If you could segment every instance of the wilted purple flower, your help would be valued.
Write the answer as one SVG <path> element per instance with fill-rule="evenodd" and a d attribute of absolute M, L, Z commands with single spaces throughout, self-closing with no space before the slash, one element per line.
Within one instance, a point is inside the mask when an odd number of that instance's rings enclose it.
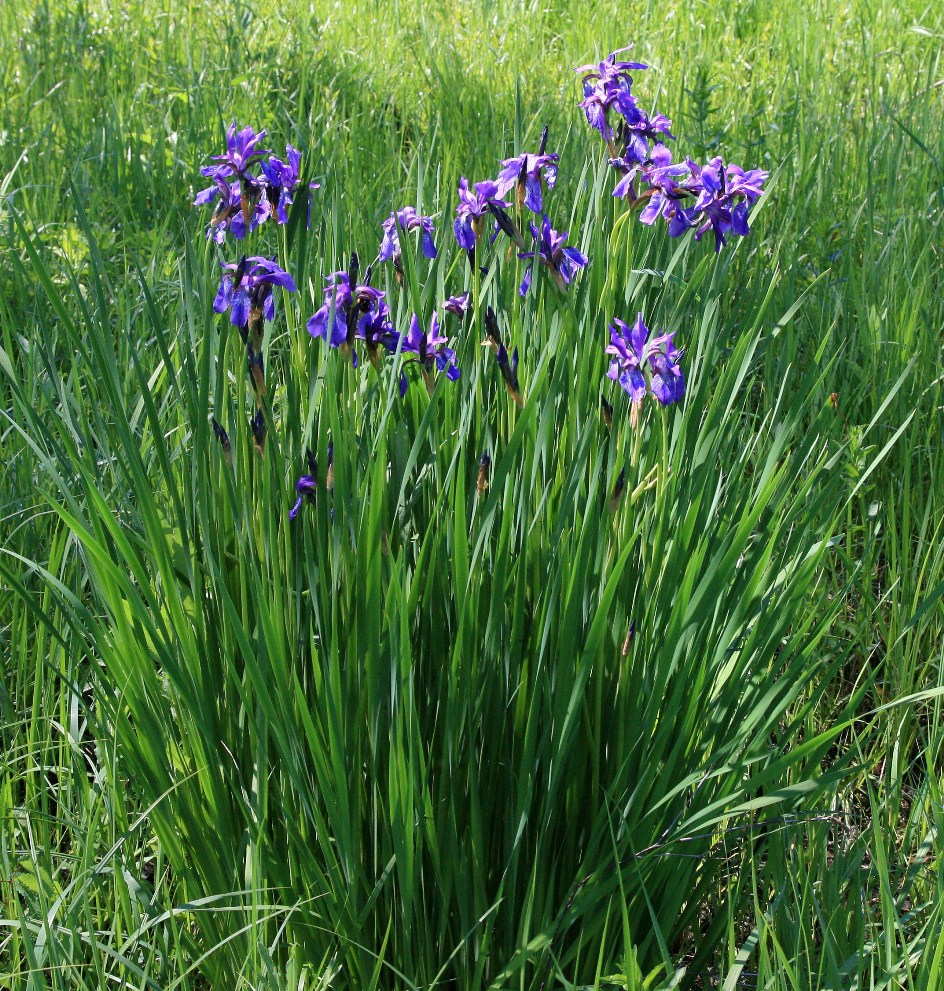
<path fill-rule="evenodd" d="M 274 317 L 274 306 L 272 296 L 272 287 L 278 285 L 290 292 L 296 291 L 296 287 L 290 275 L 282 269 L 274 260 L 259 256 L 244 256 L 238 264 L 223 264 L 221 268 L 234 274 L 224 275 L 213 305 L 214 310 L 220 314 L 230 309 L 230 320 L 233 325 L 242 328 L 261 317 L 270 320 Z"/>
<path fill-rule="evenodd" d="M 382 225 L 384 232 L 379 251 L 379 261 L 393 260 L 398 276 L 402 275 L 399 228 L 409 232 L 417 229 L 421 230 L 421 249 L 426 258 L 433 259 L 438 255 L 433 239 L 434 226 L 431 218 L 418 215 L 414 207 L 406 207 L 390 216 Z"/>
<path fill-rule="evenodd" d="M 480 459 L 476 485 L 476 489 L 479 494 L 484 493 L 489 488 L 489 476 L 491 465 L 491 459 L 487 448 L 483 453 Z"/>
<path fill-rule="evenodd" d="M 250 420 L 250 427 L 254 449 L 260 457 L 264 457 L 267 432 L 267 427 L 262 406 L 258 406 L 254 415 Z"/>
<path fill-rule="evenodd" d="M 604 352 L 613 356 L 606 376 L 619 383 L 634 403 L 641 403 L 647 392 L 651 392 L 662 406 L 682 400 L 685 389 L 684 375 L 678 363 L 683 353 L 673 346 L 674 331 L 650 339 L 650 330 L 644 325 L 641 312 L 632 328 L 616 317 L 610 325 L 610 344 Z"/>
<path fill-rule="evenodd" d="M 230 439 L 228 433 L 215 417 L 211 417 L 211 421 L 215 436 L 220 444 L 226 464 L 232 467 L 232 448 Z"/>
<path fill-rule="evenodd" d="M 508 393 L 519 407 L 523 405 L 517 373 L 518 361 L 518 349 L 514 348 L 510 357 L 505 345 L 502 340 L 496 315 L 491 306 L 488 306 L 485 317 L 486 337 L 482 345 L 488 347 L 493 351 Z"/>
<path fill-rule="evenodd" d="M 497 178 L 499 195 L 504 196 L 514 188 L 518 205 L 523 205 L 533 212 L 540 215 L 543 211 L 542 178 L 548 189 L 552 189 L 556 183 L 558 154 L 546 154 L 542 152 L 538 154 L 524 154 L 501 161 L 503 167 Z"/>
<path fill-rule="evenodd" d="M 564 246 L 568 232 L 558 232 L 551 228 L 549 217 L 544 215 L 540 231 L 532 222 L 530 228 L 533 237 L 537 243 L 537 251 L 519 253 L 519 259 L 535 258 L 548 268 L 555 284 L 563 292 L 577 271 L 588 264 L 589 260 L 576 248 Z M 519 295 L 524 296 L 530 287 L 533 263 L 527 269 L 519 289 Z"/>
<path fill-rule="evenodd" d="M 459 181 L 458 194 L 460 202 L 456 210 L 457 216 L 453 228 L 456 239 L 461 248 L 468 251 L 473 250 L 478 239 L 486 229 L 485 218 L 496 209 L 504 209 L 510 205 L 500 198 L 498 183 L 489 180 L 475 184 L 474 191 L 470 190 L 467 179 L 463 177 Z"/>
<path fill-rule="evenodd" d="M 446 299 L 442 306 L 444 310 L 453 314 L 461 320 L 465 319 L 471 311 L 471 306 L 470 293 L 467 291 L 456 296 L 452 296 Z"/>
<path fill-rule="evenodd" d="M 297 481 L 295 487 L 298 497 L 289 514 L 290 521 L 295 519 L 304 501 L 315 505 L 317 489 L 317 464 L 311 449 L 306 449 L 306 456 L 309 470 L 309 474 L 301 476 Z"/>
<path fill-rule="evenodd" d="M 307 322 L 307 330 L 312 336 L 324 339 L 331 347 L 340 348 L 356 360 L 351 350 L 355 337 L 367 338 L 368 327 L 373 337 L 379 336 L 381 330 L 379 324 L 383 324 L 389 316 L 389 310 L 384 300 L 385 293 L 369 285 L 370 268 L 366 273 L 364 284 L 356 284 L 358 265 L 356 253 L 351 258 L 351 268 L 349 272 L 340 271 L 330 275 L 324 293 L 324 304 Z"/>
<path fill-rule="evenodd" d="M 400 346 L 403 353 L 416 354 L 416 358 L 411 360 L 419 364 L 428 390 L 432 392 L 433 384 L 430 376 L 434 362 L 439 372 L 446 373 L 447 378 L 453 381 L 460 377 L 460 370 L 455 364 L 455 351 L 446 346 L 447 338 L 441 335 L 438 314 L 434 311 L 431 318 L 429 332 L 423 330 L 416 315 L 412 315 L 409 332 L 400 338 Z M 405 394 L 407 385 L 406 377 L 401 372 L 400 389 L 401 395 Z"/>

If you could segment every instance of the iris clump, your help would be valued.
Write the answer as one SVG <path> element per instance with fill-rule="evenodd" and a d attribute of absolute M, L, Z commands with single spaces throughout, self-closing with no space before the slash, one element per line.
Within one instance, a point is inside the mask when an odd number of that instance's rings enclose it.
<path fill-rule="evenodd" d="M 691 228 L 697 241 L 709 230 L 715 235 L 715 251 L 720 251 L 728 234 L 743 236 L 749 234 L 748 213 L 761 194 L 769 173 L 759 169 L 746 171 L 735 165 L 725 165 L 720 155 L 702 167 L 689 158 L 676 163 L 664 142 L 676 138 L 670 131 L 671 121 L 661 113 L 650 114 L 640 108 L 633 95 L 631 71 L 648 69 L 644 63 L 617 61 L 615 52 L 598 65 L 583 65 L 575 69 L 582 77 L 584 100 L 580 103 L 592 128 L 600 132 L 606 142 L 610 156 L 609 164 L 621 175 L 613 191 L 614 197 L 627 199 L 631 205 L 643 207 L 639 220 L 651 226 L 660 216 L 666 221 L 669 235 L 676 238 Z"/>
<path fill-rule="evenodd" d="M 285 160 L 273 156 L 271 149 L 259 148 L 267 132 L 255 132 L 251 126 L 238 130 L 234 120 L 227 132 L 227 152 L 213 158 L 218 164 L 201 168 L 201 174 L 212 180 L 213 184 L 198 193 L 193 202 L 196 207 L 217 201 L 206 235 L 222 245 L 228 232 L 240 241 L 271 218 L 281 225 L 288 222 L 288 212 L 301 181 L 300 172 L 301 152 L 287 144 Z M 319 183 L 310 182 L 309 190 L 319 189 Z"/>
<path fill-rule="evenodd" d="M 635 404 L 641 404 L 648 391 L 663 407 L 678 402 L 683 398 L 685 390 L 685 378 L 679 363 L 683 352 L 674 346 L 675 331 L 652 336 L 640 312 L 632 328 L 618 317 L 609 324 L 610 342 L 604 353 L 612 355 L 607 377 L 617 382 Z"/>

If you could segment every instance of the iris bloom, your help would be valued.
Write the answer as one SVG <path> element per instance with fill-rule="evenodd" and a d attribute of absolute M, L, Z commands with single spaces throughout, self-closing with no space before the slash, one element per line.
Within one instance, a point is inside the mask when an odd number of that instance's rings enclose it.
<path fill-rule="evenodd" d="M 589 263 L 589 259 L 574 247 L 563 247 L 568 233 L 552 230 L 548 216 L 544 215 L 540 231 L 532 222 L 530 228 L 538 250 L 530 252 L 519 253 L 519 259 L 535 258 L 548 268 L 557 287 L 563 292 L 577 271 Z M 527 270 L 519 288 L 519 295 L 525 296 L 530 286 L 533 266 L 533 261 Z"/>
<path fill-rule="evenodd" d="M 634 70 L 645 70 L 649 66 L 639 62 L 616 60 L 617 55 L 632 48 L 631 45 L 611 53 L 602 63 L 577 66 L 574 71 L 581 74 L 584 99 L 579 105 L 584 109 L 589 125 L 600 133 L 610 146 L 611 154 L 617 156 L 613 132 L 608 119 L 610 109 L 615 107 L 618 113 L 625 115 L 635 109 L 635 102 L 631 94 L 632 77 L 628 74 Z"/>
<path fill-rule="evenodd" d="M 274 207 L 270 206 L 270 210 L 274 209 L 277 222 L 281 224 L 287 223 L 289 209 L 293 203 L 293 197 L 299 183 L 300 152 L 290 145 L 286 145 L 286 160 L 284 161 L 273 156 L 261 163 L 261 168 L 267 184 L 267 197 L 270 203 L 275 194 L 278 198 Z"/>
<path fill-rule="evenodd" d="M 252 212 L 262 196 L 264 186 L 257 177 L 250 174 L 250 168 L 254 167 L 263 156 L 270 153 L 270 149 L 261 149 L 257 147 L 266 135 L 266 131 L 256 132 L 250 126 L 238 131 L 234 120 L 227 132 L 227 154 L 212 157 L 218 164 L 202 168 L 200 173 L 216 182 L 221 179 L 225 181 L 234 177 L 239 181 L 241 195 L 241 210 L 244 223 L 248 228 L 251 222 Z M 199 193 L 194 203 L 207 201 L 201 198 L 212 191 L 212 187 Z"/>
<path fill-rule="evenodd" d="M 470 293 L 467 291 L 458 295 L 447 298 L 443 304 L 444 311 L 452 313 L 461 320 L 465 319 L 471 311 L 471 306 Z"/>
<path fill-rule="evenodd" d="M 212 166 L 201 169 L 203 175 L 213 177 L 221 174 L 230 176 L 235 175 L 241 178 L 246 174 L 249 168 L 265 155 L 270 153 L 270 149 L 261 149 L 257 146 L 266 136 L 266 130 L 256 133 L 251 126 L 238 131 L 234 120 L 227 132 L 227 151 L 225 155 L 213 156 L 213 160 L 220 162 L 219 166 Z"/>
<path fill-rule="evenodd" d="M 193 202 L 195 206 L 205 205 L 219 198 L 205 235 L 221 245 L 228 230 L 236 239 L 240 240 L 244 238 L 247 231 L 247 226 L 242 207 L 243 203 L 243 195 L 238 186 L 229 182 L 225 178 L 217 177 L 214 181 L 214 185 L 203 190 L 196 196 Z M 252 231 L 267 219 L 269 212 L 269 205 L 261 195 L 261 188 L 258 193 L 253 193 L 250 206 L 248 230 Z"/>
<path fill-rule="evenodd" d="M 433 239 L 434 226 L 431 218 L 418 215 L 414 207 L 406 207 L 390 216 L 382 225 L 384 232 L 379 251 L 379 261 L 393 260 L 398 275 L 403 273 L 400 261 L 401 251 L 399 240 L 399 228 L 407 231 L 420 230 L 421 249 L 425 257 L 432 259 L 438 255 Z"/>
<path fill-rule="evenodd" d="M 641 173 L 650 184 L 651 198 L 640 215 L 640 221 L 650 225 L 661 215 L 668 223 L 670 236 L 676 237 L 694 227 L 696 241 L 711 229 L 715 238 L 715 250 L 720 251 L 729 233 L 745 237 L 749 233 L 748 216 L 750 208 L 761 195 L 768 173 L 762 170 L 745 171 L 737 166 L 724 166 L 721 157 L 717 157 L 702 168 L 688 158 L 684 166 L 655 163 Z M 663 149 L 660 160 L 668 160 L 668 152 Z"/>
<path fill-rule="evenodd" d="M 604 352 L 612 356 L 607 377 L 619 383 L 635 405 L 641 403 L 648 391 L 664 406 L 681 400 L 685 390 L 684 376 L 678 363 L 683 353 L 673 346 L 674 331 L 650 339 L 650 330 L 644 325 L 641 312 L 632 328 L 616 317 L 610 325 L 610 344 Z"/>
<path fill-rule="evenodd" d="M 384 324 L 390 314 L 384 299 L 385 293 L 369 285 L 370 269 L 366 274 L 364 284 L 356 284 L 358 265 L 355 253 L 349 272 L 340 271 L 330 275 L 324 293 L 324 304 L 307 322 L 307 331 L 314 337 L 321 337 L 332 347 L 339 348 L 353 357 L 352 346 L 356 336 L 367 340 L 368 328 L 375 337 L 381 333 L 379 324 Z"/>
<path fill-rule="evenodd" d="M 447 338 L 441 335 L 438 315 L 434 310 L 431 319 L 429 332 L 423 330 L 416 315 L 412 315 L 410 327 L 407 335 L 401 337 L 401 349 L 403 353 L 416 354 L 416 358 L 411 360 L 419 364 L 428 390 L 431 394 L 433 387 L 431 374 L 434 363 L 439 372 L 444 373 L 449 380 L 454 381 L 460 377 L 460 370 L 455 364 L 455 351 L 447 346 Z M 401 371 L 400 388 L 401 395 L 405 394 L 408 382 L 405 375 Z"/>
<path fill-rule="evenodd" d="M 496 209 L 502 210 L 510 205 L 500 197 L 498 184 L 490 180 L 474 184 L 474 191 L 469 189 L 468 180 L 464 176 L 459 180 L 458 194 L 460 202 L 456 211 L 457 215 L 453 228 L 456 239 L 460 247 L 468 251 L 474 250 L 477 240 L 484 232 L 486 228 L 485 218 Z"/>
<path fill-rule="evenodd" d="M 643 163 L 650 158 L 650 142 L 660 142 L 666 138 L 676 140 L 670 131 L 671 121 L 662 114 L 649 115 L 633 103 L 632 108 L 622 111 L 623 117 L 618 126 L 616 136 L 616 143 L 623 148 L 622 160 L 629 162 Z"/>
<path fill-rule="evenodd" d="M 244 257 L 238 264 L 222 264 L 222 268 L 234 275 L 224 275 L 212 307 L 218 314 L 230 309 L 230 321 L 235 327 L 244 328 L 252 321 L 261 317 L 268 320 L 274 319 L 274 307 L 271 287 L 280 286 L 290 292 L 296 292 L 296 286 L 290 275 L 282 269 L 274 260 L 259 256 Z"/>
<path fill-rule="evenodd" d="M 760 196 L 769 173 L 759 169 L 746 172 L 738 166 L 729 166 L 725 168 L 721 157 L 715 157 L 702 169 L 689 160 L 688 164 L 692 170 L 693 186 L 700 185 L 701 190 L 691 210 L 695 218 L 694 223 L 700 223 L 695 232 L 695 237 L 698 241 L 709 229 L 714 233 L 716 253 L 725 243 L 725 236 L 728 232 L 745 237 L 749 232 L 747 220 L 750 207 Z"/>
<path fill-rule="evenodd" d="M 542 181 L 551 190 L 556 183 L 558 154 L 546 154 L 542 152 L 538 154 L 525 154 L 501 161 L 503 167 L 497 178 L 499 195 L 504 196 L 514 188 L 518 205 L 523 205 L 531 211 L 539 215 L 543 212 Z"/>

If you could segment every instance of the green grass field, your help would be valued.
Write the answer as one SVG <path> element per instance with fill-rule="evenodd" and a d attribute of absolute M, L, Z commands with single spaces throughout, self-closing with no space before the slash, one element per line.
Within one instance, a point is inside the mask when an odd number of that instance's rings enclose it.
<path fill-rule="evenodd" d="M 944 989 L 944 764 L 944 15 L 934 3 L 778 0 L 646 4 L 401 0 L 345 4 L 37 1 L 0 8 L 0 988 L 215 990 L 753 989 Z M 746 235 L 723 248 L 645 224 L 617 198 L 604 144 L 585 121 L 577 67 L 630 43 L 649 71 L 634 73 L 633 96 L 671 118 L 679 157 L 712 158 L 771 173 Z M 438 258 L 429 260 L 404 236 L 402 287 L 389 263 L 372 267 L 398 330 L 438 309 L 462 376 L 427 389 L 403 353 L 357 367 L 305 331 L 330 273 L 376 258 L 383 220 L 407 204 L 434 218 Z M 474 272 L 452 235 L 459 177 L 494 178 L 500 159 L 536 150 L 545 123 L 561 169 L 545 209 L 591 262 L 562 294 L 541 267 L 526 297 L 516 291 L 526 264 L 501 240 L 478 249 L 488 272 Z M 289 222 L 219 246 L 204 236 L 211 211 L 191 204 L 232 120 L 268 131 L 267 148 L 299 147 L 304 178 L 318 180 L 307 230 L 301 194 Z M 685 400 L 638 407 L 607 375 L 608 321 L 640 313 L 684 349 Z M 278 291 L 262 345 L 268 395 L 256 401 L 237 328 L 213 310 L 221 267 L 244 252 L 278 257 L 299 291 Z M 487 305 L 520 355 L 520 408 L 482 339 Z M 317 494 L 289 521 L 309 447 L 318 465 Z M 442 300 L 467 289 L 477 305 L 466 325 L 442 314 Z M 267 428 L 264 458 L 255 451 L 249 422 L 260 401 Z M 229 433 L 229 457 L 214 433 L 213 418 Z"/>

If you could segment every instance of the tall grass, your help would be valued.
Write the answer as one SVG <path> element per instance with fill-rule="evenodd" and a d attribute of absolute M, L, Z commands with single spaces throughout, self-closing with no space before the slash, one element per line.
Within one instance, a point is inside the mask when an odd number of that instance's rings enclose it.
<path fill-rule="evenodd" d="M 475 4 L 220 9 L 176 0 L 158 14 L 86 4 L 4 11 L 0 118 L 3 552 L 0 558 L 3 743 L 1 979 L 10 987 L 585 987 L 936 987 L 942 966 L 939 854 L 942 638 L 941 445 L 942 22 L 930 9 L 849 4 L 837 24 L 834 4 L 650 5 L 637 11 L 636 54 L 658 66 L 635 85 L 673 119 L 683 148 L 775 172 L 750 238 L 718 255 L 622 216 L 602 154 L 576 108 L 575 66 L 626 43 L 625 13 L 598 3 L 577 21 L 565 5 Z M 251 450 L 245 356 L 229 322 L 212 311 L 221 257 L 189 192 L 233 116 L 304 148 L 307 170 L 321 181 L 311 220 L 266 236 L 301 290 L 281 297 L 266 345 L 269 432 L 264 460 Z M 377 250 L 379 221 L 407 202 L 437 216 L 439 258 L 432 263 L 407 251 L 404 287 L 380 273 L 400 327 L 465 287 L 481 301 L 470 326 L 451 325 L 463 379 L 398 393 L 399 359 L 355 371 L 304 332 L 327 274 Z M 520 262 L 496 247 L 478 278 L 448 239 L 458 177 L 485 178 L 500 157 L 533 148 L 546 121 L 562 167 L 549 212 L 592 261 L 565 297 L 544 280 L 519 299 Z M 638 433 L 605 374 L 606 321 L 636 314 L 679 332 L 690 386 L 681 409 L 646 408 Z M 522 409 L 511 403 L 480 340 L 487 302 L 521 354 Z M 309 446 L 322 474 L 317 501 L 287 520 Z M 231 463 L 213 433 L 212 416 L 230 432 Z M 483 450 L 492 458 L 487 490 L 476 484 Z M 616 406 L 611 429 L 599 415 L 601 394 Z"/>

